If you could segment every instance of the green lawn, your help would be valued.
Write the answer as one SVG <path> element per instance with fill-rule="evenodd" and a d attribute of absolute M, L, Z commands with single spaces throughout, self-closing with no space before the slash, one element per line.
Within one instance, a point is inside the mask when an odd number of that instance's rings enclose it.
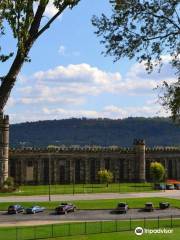
<path fill-rule="evenodd" d="M 4 228 L 6 227 L 0 228 L 0 240 L 18 240 L 39 239 L 43 239 L 41 238 L 47 239 L 53 237 L 57 239 L 74 239 L 72 240 L 79 239 L 101 239 L 100 236 L 105 234 L 98 234 L 99 233 L 122 232 L 122 235 L 127 235 L 127 240 L 131 236 L 136 237 L 134 233 L 129 230 L 134 231 L 135 228 L 140 226 L 144 228 L 144 221 L 142 220 L 127 221 L 123 221 L 87 222 L 70 223 L 39 226 L 25 227 L 17 227 L 19 228 L 12 227 Z M 159 223 L 155 220 L 146 220 L 145 228 L 171 228 L 171 220 L 165 220 L 161 219 Z M 180 228 L 180 219 L 173 219 L 172 224 L 175 233 L 179 233 L 178 229 Z M 110 235 L 115 236 L 120 234 L 115 233 Z M 104 239 L 111 239 L 107 238 L 108 234 L 106 234 Z M 152 235 L 150 236 L 146 235 L 152 239 L 153 239 Z M 172 234 L 171 233 L 171 240 L 176 238 L 172 238 Z M 130 232 L 124 232 L 128 230 Z M 96 234 L 98 235 L 90 235 L 92 234 Z M 163 238 L 164 239 L 165 234 L 164 233 Z M 74 236 L 70 238 L 68 236 Z M 56 238 L 58 237 L 64 237 L 62 238 Z M 90 236 L 83 236 L 88 235 Z M 161 237 L 162 240 L 162 234 Z M 115 238 L 110 238 L 113 239 Z M 161 238 L 156 238 L 159 239 Z"/>
<path fill-rule="evenodd" d="M 75 237 L 76 236 L 70 237 L 60 237 L 55 239 L 58 240 L 97 240 L 118 240 L 122 239 L 131 240 L 140 240 L 138 239 L 145 240 L 173 240 L 179 240 L 180 238 L 180 229 L 178 228 L 174 229 L 174 234 L 158 234 L 148 235 L 148 234 L 141 236 L 137 236 L 131 231 L 121 232 L 113 233 L 109 233 L 103 234 L 105 233 L 100 234 L 88 235 L 84 235 L 79 238 L 79 236 Z"/>
<path fill-rule="evenodd" d="M 60 194 L 91 193 L 96 193 L 115 192 L 119 192 L 123 193 L 128 192 L 144 192 L 155 191 L 152 187 L 152 183 L 113 183 L 106 187 L 106 184 L 78 184 L 72 185 L 74 184 L 58 185 L 51 185 L 50 192 L 51 190 L 51 194 Z M 16 195 L 20 196 L 22 195 L 26 196 L 33 195 L 48 195 L 49 191 L 49 187 L 50 186 L 46 185 L 29 186 L 26 185 L 24 186 L 20 186 L 18 190 L 12 193 L 0 193 L 0 196 Z"/>
<path fill-rule="evenodd" d="M 130 208 L 143 208 L 145 203 L 148 202 L 153 202 L 154 206 L 157 207 L 159 206 L 159 202 L 167 201 L 171 204 L 171 208 L 172 207 L 180 208 L 180 200 L 174 199 L 154 197 L 150 198 L 137 198 L 117 199 L 110 199 L 90 200 L 86 200 L 70 201 L 75 204 L 78 209 L 111 209 L 115 208 L 118 202 L 123 201 L 127 202 Z M 38 205 L 43 206 L 49 209 L 54 209 L 58 204 L 59 206 L 60 202 L 55 201 L 51 202 L 17 202 L 25 207 L 27 207 L 33 205 Z M 8 206 L 12 204 L 11 202 L 7 202 L 3 203 L 1 201 L 0 206 L 0 210 L 7 210 Z"/>

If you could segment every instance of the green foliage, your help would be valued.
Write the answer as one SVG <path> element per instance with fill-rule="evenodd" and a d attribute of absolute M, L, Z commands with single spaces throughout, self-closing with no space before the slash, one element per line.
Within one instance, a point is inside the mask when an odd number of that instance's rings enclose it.
<path fill-rule="evenodd" d="M 7 185 L 9 187 L 14 187 L 14 181 L 13 177 L 9 177 L 5 180 L 4 185 Z"/>
<path fill-rule="evenodd" d="M 102 38 L 101 43 L 105 45 L 105 53 L 103 54 L 113 56 L 115 61 L 116 61 L 123 57 L 127 57 L 131 59 L 135 57 L 139 62 L 144 62 L 148 72 L 151 72 L 156 65 L 162 66 L 163 61 L 163 55 L 169 55 L 169 61 L 174 68 L 178 77 L 180 77 L 180 60 L 179 56 L 180 50 L 179 40 L 180 34 L 180 18 L 179 14 L 180 10 L 180 4 L 179 0 L 169 0 L 171 1 L 163 0 L 162 1 L 156 0 L 141 0 L 143 1 L 135 0 L 110 0 L 112 7 L 112 14 L 110 18 L 103 14 L 100 18 L 94 16 L 92 20 L 93 25 L 97 28 L 96 34 Z M 178 80 L 176 91 L 171 92 L 172 88 L 164 88 L 165 94 L 169 94 L 174 100 L 177 106 L 172 106 L 172 102 L 165 98 L 163 102 L 171 111 L 174 118 L 180 120 L 180 114 L 179 116 L 180 107 L 179 96 L 177 102 L 176 99 L 175 94 L 179 94 L 180 84 Z"/>
<path fill-rule="evenodd" d="M 107 188 L 108 186 L 108 184 L 111 183 L 113 180 L 113 174 L 110 170 L 104 169 L 102 169 L 98 171 L 98 176 L 100 180 L 100 182 L 105 183 L 107 184 Z"/>
<path fill-rule="evenodd" d="M 0 2 L 0 36 L 2 41 L 3 37 L 6 42 L 6 31 L 9 27 L 13 37 L 16 41 L 17 45 L 13 52 L 6 54 L 2 53 L 3 49 L 0 45 L 0 62 L 4 62 L 14 55 L 15 56 L 8 70 L 6 75 L 0 77 L 1 82 L 0 89 L 0 112 L 3 112 L 5 106 L 7 102 L 10 95 L 11 91 L 15 84 L 18 75 L 25 61 L 30 61 L 30 60 L 28 55 L 34 43 L 51 25 L 63 12 L 64 10 L 68 8 L 72 9 L 80 0 L 53 0 L 52 2 L 57 9 L 57 13 L 49 19 L 49 17 L 47 21 L 43 20 L 45 12 L 51 0 L 4 0 Z"/>
<path fill-rule="evenodd" d="M 157 183 L 163 180 L 163 179 L 165 175 L 165 170 L 164 166 L 160 163 L 156 162 L 152 162 L 150 165 L 150 171 L 152 178 L 155 183 Z"/>

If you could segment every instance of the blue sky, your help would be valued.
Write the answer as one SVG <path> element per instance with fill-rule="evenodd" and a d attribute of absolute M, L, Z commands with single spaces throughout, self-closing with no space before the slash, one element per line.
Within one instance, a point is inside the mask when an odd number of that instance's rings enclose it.
<path fill-rule="evenodd" d="M 74 117 L 84 117 L 91 118 L 104 117 L 117 119 L 132 116 L 136 117 L 139 116 L 147 117 L 160 116 L 166 116 L 169 114 L 157 103 L 157 91 L 153 90 L 161 81 L 173 81 L 175 78 L 168 64 L 168 57 L 164 55 L 164 61 L 165 65 L 160 74 L 156 72 L 150 75 L 145 72 L 143 64 L 139 64 L 134 61 L 123 59 L 113 64 L 113 57 L 105 57 L 101 54 L 103 47 L 94 32 L 95 30 L 91 23 L 92 14 L 99 15 L 103 12 L 109 16 L 111 13 L 111 7 L 108 0 L 102 0 L 96 1 L 96 4 L 92 4 L 92 0 L 83 0 L 72 10 L 67 10 L 35 44 L 30 52 L 31 62 L 24 65 L 15 87 L 7 104 L 6 111 L 10 116 L 12 122 L 17 122 L 32 121 L 50 119 L 58 119 Z M 2 45 L 5 50 L 14 49 L 15 43 L 9 34 L 4 42 L 2 40 Z M 46 12 L 46 17 L 50 17 L 57 11 L 50 4 Z M 6 63 L 1 65 L 1 75 L 5 74 L 8 68 L 10 63 Z"/>

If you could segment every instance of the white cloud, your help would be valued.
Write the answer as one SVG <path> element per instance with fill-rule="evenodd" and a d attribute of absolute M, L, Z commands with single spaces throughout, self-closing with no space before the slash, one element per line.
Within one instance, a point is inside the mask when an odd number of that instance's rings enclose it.
<path fill-rule="evenodd" d="M 60 66 L 44 71 L 39 71 L 28 77 L 24 77 L 25 81 L 17 84 L 13 95 L 8 103 L 7 108 L 11 110 L 16 121 L 20 121 L 20 118 L 13 111 L 16 107 L 20 108 L 27 105 L 30 112 L 26 112 L 23 111 L 23 117 L 33 120 L 61 118 L 76 117 L 93 117 L 122 118 L 130 116 L 144 116 L 148 117 L 157 116 L 165 116 L 169 115 L 163 110 L 160 110 L 161 108 L 156 99 L 152 101 L 157 95 L 153 89 L 161 82 L 168 79 L 168 81 L 174 81 L 175 79 L 172 74 L 166 75 L 162 74 L 162 79 L 157 74 L 153 74 L 149 77 L 142 66 L 137 64 L 133 65 L 128 73 L 123 78 L 119 72 L 107 72 L 85 63 L 80 64 L 71 64 L 67 66 Z M 89 98 L 96 97 L 96 100 L 102 103 L 101 104 L 101 109 L 97 109 L 96 105 L 88 103 Z M 101 94 L 102 95 L 107 96 L 106 103 L 101 102 Z M 115 101 L 111 96 L 117 96 Z M 145 99 L 140 103 L 140 98 Z M 121 100 L 117 102 L 118 96 Z M 109 105 L 107 103 L 109 97 Z M 33 113 L 29 117 L 29 113 Z M 36 115 L 36 109 L 38 110 Z"/>
<path fill-rule="evenodd" d="M 66 56 L 66 47 L 64 45 L 60 45 L 58 52 L 60 55 L 65 56 Z"/>
<path fill-rule="evenodd" d="M 49 18 L 53 17 L 58 11 L 58 9 L 54 6 L 53 1 L 54 0 L 50 0 L 46 8 L 44 15 Z M 38 2 L 35 2 L 34 5 L 34 11 L 36 11 L 38 6 Z M 60 20 L 62 19 L 62 15 L 64 14 L 62 14 L 57 18 Z"/>
<path fill-rule="evenodd" d="M 68 51 L 66 46 L 62 45 L 61 44 L 58 50 L 59 55 L 62 56 L 66 57 L 70 57 L 74 56 L 75 57 L 79 57 L 80 56 L 80 52 L 78 51 L 71 51 L 73 52 Z"/>

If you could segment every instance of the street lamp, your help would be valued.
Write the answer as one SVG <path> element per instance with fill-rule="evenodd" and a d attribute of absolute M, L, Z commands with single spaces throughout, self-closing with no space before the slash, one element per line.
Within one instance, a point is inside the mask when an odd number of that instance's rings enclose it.
<path fill-rule="evenodd" d="M 48 188 L 48 189 L 49 203 L 51 200 L 51 155 L 49 152 L 48 156 L 49 156 L 48 160 L 48 164 L 49 172 L 48 170 L 49 174 Z"/>

